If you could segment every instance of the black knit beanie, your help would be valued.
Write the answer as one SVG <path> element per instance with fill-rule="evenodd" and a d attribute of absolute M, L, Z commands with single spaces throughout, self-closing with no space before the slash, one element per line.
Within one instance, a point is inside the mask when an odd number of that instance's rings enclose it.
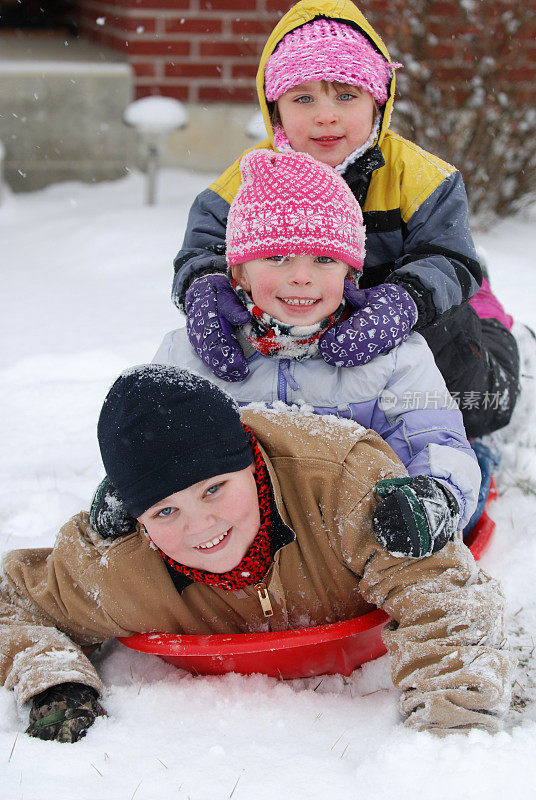
<path fill-rule="evenodd" d="M 234 401 L 208 380 L 173 366 L 150 364 L 132 368 L 122 373 L 110 389 L 102 407 L 97 430 L 102 459 L 108 476 L 121 498 L 128 513 L 136 518 L 157 502 L 200 481 L 222 474 L 246 469 L 253 461 L 253 454 Z"/>

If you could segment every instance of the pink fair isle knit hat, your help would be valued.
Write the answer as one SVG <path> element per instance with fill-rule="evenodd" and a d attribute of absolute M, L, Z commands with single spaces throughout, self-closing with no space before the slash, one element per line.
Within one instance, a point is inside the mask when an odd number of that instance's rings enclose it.
<path fill-rule="evenodd" d="M 325 255 L 344 262 L 358 270 L 362 269 L 365 252 L 365 230 L 360 207 L 348 186 L 331 167 L 319 162 L 308 154 L 295 152 L 279 153 L 265 149 L 257 149 L 245 154 L 240 163 L 242 183 L 231 205 L 228 217 L 226 234 L 227 260 L 230 266 L 259 258 L 278 255 L 285 256 L 302 254 Z"/>
<path fill-rule="evenodd" d="M 360 87 L 371 94 L 381 107 L 388 98 L 387 87 L 393 70 L 402 64 L 387 61 L 373 46 L 365 36 L 349 25 L 329 19 L 317 19 L 287 33 L 281 41 L 272 55 L 268 58 L 265 68 L 265 93 L 267 101 L 275 101 L 291 88 L 306 81 L 336 81 Z"/>

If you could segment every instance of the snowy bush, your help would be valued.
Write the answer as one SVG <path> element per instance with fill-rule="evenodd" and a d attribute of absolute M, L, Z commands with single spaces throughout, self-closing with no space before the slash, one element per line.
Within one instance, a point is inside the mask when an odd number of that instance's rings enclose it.
<path fill-rule="evenodd" d="M 394 60 L 401 61 L 405 67 L 397 71 L 397 98 L 392 123 L 394 129 L 456 166 L 464 175 L 471 211 L 482 221 L 517 210 L 536 189 L 536 63 L 533 38 L 536 24 L 536 3 L 532 0 L 517 4 L 506 0 L 462 0 L 458 2 L 431 0 L 392 0 L 387 4 L 371 0 L 362 4 L 363 11 L 384 37 Z"/>

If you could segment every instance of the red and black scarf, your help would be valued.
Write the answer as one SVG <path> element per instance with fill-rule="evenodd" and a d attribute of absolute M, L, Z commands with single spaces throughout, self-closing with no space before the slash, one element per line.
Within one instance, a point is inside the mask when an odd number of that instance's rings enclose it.
<path fill-rule="evenodd" d="M 253 433 L 247 426 L 243 426 L 248 435 L 253 452 L 255 465 L 255 475 L 260 515 L 260 527 L 249 549 L 239 564 L 229 571 L 224 573 L 215 573 L 182 565 L 168 555 L 153 543 L 165 562 L 178 572 L 196 581 L 211 586 L 218 586 L 226 590 L 235 591 L 244 588 L 261 580 L 268 570 L 271 559 L 271 545 L 270 534 L 272 522 L 271 494 L 268 473 L 262 454 Z"/>
<path fill-rule="evenodd" d="M 334 313 L 309 326 L 287 324 L 280 322 L 255 305 L 250 296 L 239 283 L 233 279 L 232 283 L 234 291 L 251 316 L 251 321 L 242 327 L 248 340 L 253 347 L 263 355 L 278 358 L 290 358 L 294 360 L 302 360 L 316 356 L 318 352 L 320 337 L 335 323 L 342 319 L 346 309 L 346 303 L 344 299 Z"/>

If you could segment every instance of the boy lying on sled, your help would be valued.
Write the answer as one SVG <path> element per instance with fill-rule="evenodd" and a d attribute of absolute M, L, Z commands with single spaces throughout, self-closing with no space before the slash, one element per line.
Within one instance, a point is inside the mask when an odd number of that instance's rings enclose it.
<path fill-rule="evenodd" d="M 105 469 L 123 507 L 135 523 L 127 533 L 107 532 L 105 510 L 94 503 L 92 517 L 81 511 L 61 528 L 53 548 L 16 550 L 5 555 L 0 592 L 0 682 L 13 690 L 20 705 L 30 701 L 29 735 L 71 743 L 82 737 L 103 710 L 98 700 L 104 688 L 86 653 L 108 638 L 152 631 L 189 634 L 258 632 L 321 625 L 359 616 L 376 604 L 393 618 L 382 634 L 391 658 L 393 684 L 401 690 L 400 707 L 408 726 L 442 733 L 478 727 L 495 732 L 509 704 L 513 663 L 502 632 L 503 596 L 496 582 L 477 567 L 471 554 L 452 529 L 453 540 L 427 558 L 395 557 L 379 541 L 374 532 L 387 523 L 409 530 L 433 536 L 426 526 L 434 517 L 422 497 L 409 514 L 391 500 L 406 472 L 395 454 L 378 434 L 348 421 L 287 410 L 243 409 L 240 415 L 232 400 L 208 380 L 171 366 L 147 365 L 125 371 L 109 390 L 99 418 L 98 437 Z M 381 481 L 383 501 L 379 502 L 375 487 Z"/>

